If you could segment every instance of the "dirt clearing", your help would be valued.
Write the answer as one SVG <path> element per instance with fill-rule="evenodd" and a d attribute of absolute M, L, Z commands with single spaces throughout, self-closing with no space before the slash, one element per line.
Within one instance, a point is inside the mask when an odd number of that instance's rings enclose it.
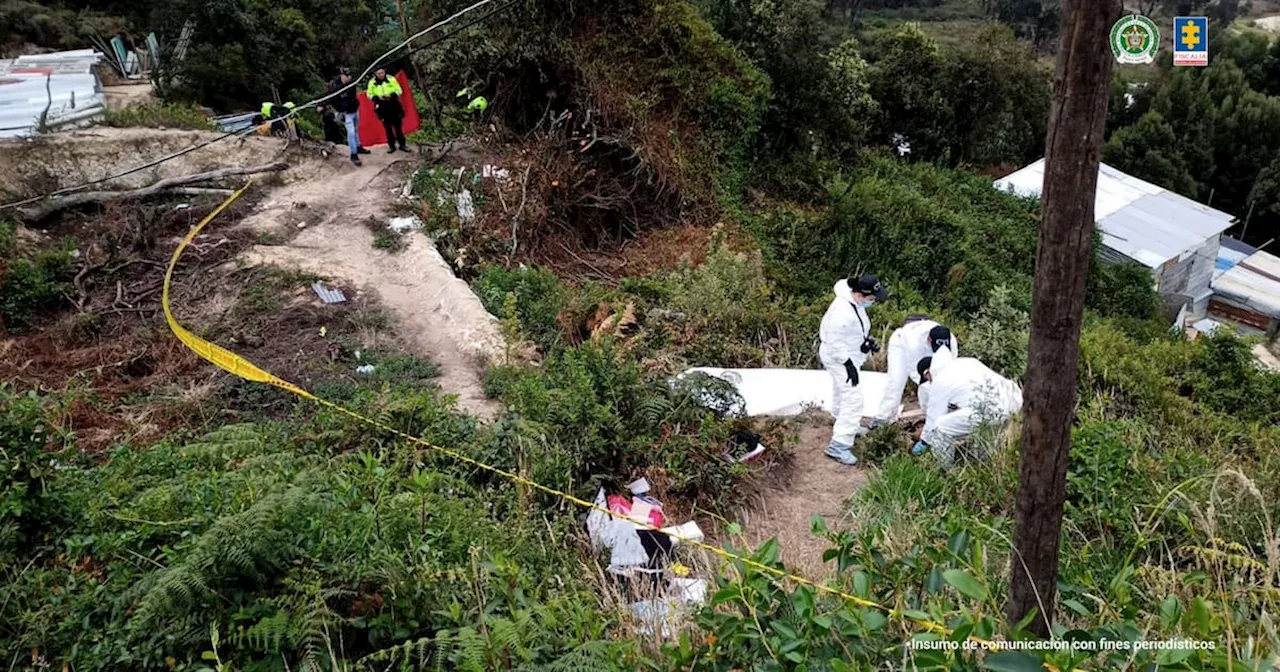
<path fill-rule="evenodd" d="M 817 515 L 824 517 L 830 530 L 841 531 L 846 509 L 845 502 L 869 477 L 864 466 L 850 467 L 838 464 L 823 453 L 830 440 L 830 417 L 820 412 L 802 419 L 798 443 L 793 449 L 790 463 L 775 467 L 768 476 L 768 482 L 753 498 L 743 515 L 743 537 L 756 547 L 777 536 L 783 562 L 790 569 L 807 578 L 820 580 L 834 575 L 835 563 L 823 563 L 821 554 L 831 546 L 826 539 L 812 535 L 812 516 Z"/>
<path fill-rule="evenodd" d="M 366 156 L 365 165 L 358 168 L 345 163 L 335 171 L 273 189 L 240 227 L 254 232 L 261 242 L 244 257 L 249 264 L 275 264 L 342 281 L 374 293 L 399 322 L 399 334 L 415 351 L 439 367 L 438 383 L 446 393 L 457 395 L 459 408 L 483 418 L 493 418 L 501 407 L 485 397 L 481 377 L 483 361 L 503 352 L 497 319 L 487 313 L 466 284 L 454 276 L 425 235 L 405 235 L 403 250 L 387 251 L 375 248 L 368 220 L 385 221 L 396 214 L 393 209 L 407 172 L 414 163 L 405 155 L 387 155 L 379 151 Z"/>

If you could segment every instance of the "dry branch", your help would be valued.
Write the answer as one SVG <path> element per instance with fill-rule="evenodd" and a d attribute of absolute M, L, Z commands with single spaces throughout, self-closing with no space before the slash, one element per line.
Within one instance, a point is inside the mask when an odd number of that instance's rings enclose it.
<path fill-rule="evenodd" d="M 84 204 L 144 198 L 163 192 L 176 191 L 186 194 L 219 193 L 223 190 L 209 190 L 192 188 L 182 186 L 196 183 L 212 181 L 229 177 L 281 171 L 287 168 L 289 164 L 279 162 L 255 167 L 227 168 L 190 175 L 163 179 L 146 187 L 125 191 L 86 192 L 64 196 L 39 203 L 28 208 L 19 209 L 19 213 L 27 222 L 36 222 L 42 220 L 59 211 Z"/>

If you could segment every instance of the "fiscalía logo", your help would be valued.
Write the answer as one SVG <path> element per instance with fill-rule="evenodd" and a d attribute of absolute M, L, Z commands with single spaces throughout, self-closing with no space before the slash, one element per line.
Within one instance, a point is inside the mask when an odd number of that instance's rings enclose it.
<path fill-rule="evenodd" d="M 1110 36 L 1111 47 L 1118 62 L 1122 64 L 1147 64 L 1153 62 L 1159 45 L 1159 31 L 1154 22 L 1140 14 L 1122 18 L 1114 24 Z"/>
<path fill-rule="evenodd" d="M 1174 17 L 1174 58 L 1173 65 L 1178 66 L 1208 66 L 1208 22 L 1207 17 Z"/>

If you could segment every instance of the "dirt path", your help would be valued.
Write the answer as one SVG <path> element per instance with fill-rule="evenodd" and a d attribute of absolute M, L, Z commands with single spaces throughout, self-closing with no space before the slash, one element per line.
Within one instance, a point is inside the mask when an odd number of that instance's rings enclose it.
<path fill-rule="evenodd" d="M 380 301 L 399 322 L 397 333 L 441 370 L 437 380 L 445 393 L 457 395 L 460 409 L 486 419 L 496 416 L 500 406 L 484 397 L 479 361 L 503 352 L 496 318 L 488 314 L 464 282 L 455 277 L 425 235 L 405 235 L 406 248 L 394 253 L 373 248 L 374 235 L 365 222 L 390 218 L 406 172 L 415 163 L 405 154 L 387 155 L 381 147 L 366 157 L 363 167 L 350 166 L 342 152 L 328 160 L 323 171 L 314 177 L 275 188 L 242 225 L 260 233 L 274 235 L 288 242 L 278 245 L 256 245 L 245 257 L 252 264 L 270 263 L 300 269 L 376 293 Z"/>
<path fill-rule="evenodd" d="M 773 480 L 743 516 L 744 536 L 754 547 L 776 536 L 779 542 L 782 560 L 787 567 L 808 578 L 821 579 L 833 574 L 834 564 L 822 563 L 822 553 L 829 547 L 826 541 L 811 534 L 811 521 L 814 514 L 823 516 L 831 530 L 841 529 L 845 511 L 844 503 L 869 477 L 863 466 L 848 467 L 835 462 L 823 454 L 830 438 L 830 417 L 820 413 L 806 420 L 799 433 L 799 445 L 795 447 L 790 468 L 773 475 Z"/>

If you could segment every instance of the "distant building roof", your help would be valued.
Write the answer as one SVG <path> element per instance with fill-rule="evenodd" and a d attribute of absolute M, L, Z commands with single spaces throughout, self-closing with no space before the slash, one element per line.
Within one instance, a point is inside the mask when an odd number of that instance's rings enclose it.
<path fill-rule="evenodd" d="M 31 135 L 35 130 L 43 113 L 48 109 L 48 122 L 73 119 L 105 108 L 105 96 L 93 68 L 104 56 L 91 49 L 73 51 L 26 56 L 10 60 L 0 60 L 0 138 Z"/>
<path fill-rule="evenodd" d="M 1280 319 L 1280 257 L 1259 251 L 1241 261 L 1212 281 L 1212 288 L 1217 295 L 1250 310 L 1274 319 Z"/>
<path fill-rule="evenodd" d="M 1234 217 L 1158 186 L 1133 177 L 1105 164 L 1100 164 L 1095 201 L 1095 220 L 1102 231 L 1102 241 L 1108 247 L 1153 269 L 1200 246 L 1232 225 Z M 1027 197 L 1040 197 L 1044 177 L 1044 160 L 1041 159 L 994 183 L 997 188 Z"/>

